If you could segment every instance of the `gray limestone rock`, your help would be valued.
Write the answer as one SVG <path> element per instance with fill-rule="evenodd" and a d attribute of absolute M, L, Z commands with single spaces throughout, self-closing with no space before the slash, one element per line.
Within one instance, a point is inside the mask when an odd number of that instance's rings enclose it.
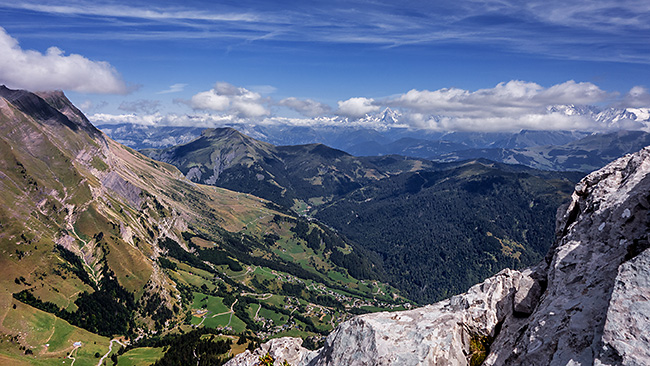
<path fill-rule="evenodd" d="M 247 350 L 245 352 L 238 355 L 225 364 L 229 366 L 251 366 L 258 365 L 260 357 L 269 353 L 275 361 L 275 365 L 281 365 L 285 361 L 293 366 L 304 365 L 308 363 L 316 354 L 315 352 L 302 347 L 302 339 L 289 337 L 284 337 L 271 340 L 263 344 L 258 348 L 252 352 Z"/>

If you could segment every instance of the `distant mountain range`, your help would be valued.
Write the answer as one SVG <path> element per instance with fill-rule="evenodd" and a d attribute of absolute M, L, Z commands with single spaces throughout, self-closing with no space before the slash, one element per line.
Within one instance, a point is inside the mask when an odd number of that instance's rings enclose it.
<path fill-rule="evenodd" d="M 321 117 L 304 126 L 279 123 L 253 124 L 234 124 L 230 126 L 253 138 L 279 146 L 321 143 L 357 156 L 378 156 L 394 154 L 440 161 L 454 161 L 466 159 L 485 158 L 501 162 L 521 164 L 540 169 L 555 170 L 579 170 L 587 173 L 626 153 L 640 149 L 648 138 L 644 131 L 650 131 L 650 114 L 647 109 L 601 109 L 591 106 L 562 105 L 549 107 L 547 112 L 582 117 L 593 121 L 602 127 L 600 134 L 580 131 L 540 131 L 524 130 L 512 133 L 504 132 L 440 132 L 423 129 L 417 129 L 400 122 L 401 116 L 398 112 L 388 109 L 376 115 L 369 115 L 354 121 L 339 117 Z M 188 142 L 201 135 L 202 128 L 187 127 L 145 126 L 124 124 L 98 126 L 116 140 L 136 149 L 153 148 L 163 148 Z M 611 149 L 604 150 L 605 145 L 613 145 Z"/>
<path fill-rule="evenodd" d="M 156 160 L 171 163 L 178 167 L 187 178 L 195 182 L 214 185 L 256 195 L 290 207 L 297 201 L 308 202 L 312 201 L 327 202 L 333 198 L 343 195 L 372 181 L 385 178 L 406 171 L 434 166 L 432 162 L 421 159 L 385 159 L 378 157 L 355 157 L 345 152 L 319 144 L 314 144 L 287 146 L 277 146 L 251 138 L 231 128 L 206 129 L 200 137 L 189 143 L 163 149 L 147 149 L 141 150 L 144 154 Z"/>

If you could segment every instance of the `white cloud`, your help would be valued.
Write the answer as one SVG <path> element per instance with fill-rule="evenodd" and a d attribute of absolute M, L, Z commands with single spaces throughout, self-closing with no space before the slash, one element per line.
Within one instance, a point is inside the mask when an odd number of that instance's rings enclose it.
<path fill-rule="evenodd" d="M 179 83 L 171 85 L 168 89 L 161 91 L 160 91 L 155 94 L 162 94 L 175 93 L 183 91 L 187 84 Z"/>
<path fill-rule="evenodd" d="M 549 105 L 558 104 L 594 104 L 602 101 L 609 95 L 592 83 L 569 81 L 546 88 L 535 83 L 513 80 L 506 83 L 502 82 L 490 89 L 482 89 L 472 92 L 467 90 L 455 88 L 446 88 L 433 91 L 424 90 L 420 91 L 414 89 L 404 94 L 386 100 L 385 104 L 410 109 L 419 112 L 433 112 L 446 115 L 466 115 L 473 112 L 478 112 L 483 115 L 510 115 L 515 112 L 525 112 L 535 108 L 542 109 Z"/>
<path fill-rule="evenodd" d="M 645 87 L 639 86 L 633 86 L 630 90 L 624 97 L 621 103 L 621 107 L 629 107 L 633 108 L 644 107 L 650 107 L 650 92 Z"/>
<path fill-rule="evenodd" d="M 132 124 L 154 126 L 181 126 L 204 127 L 216 127 L 243 121 L 232 114 L 223 116 L 205 113 L 192 115 L 176 114 L 162 114 L 158 113 L 137 115 L 139 114 L 112 114 L 98 113 L 88 117 L 91 122 L 95 125 L 104 125 L 121 124 L 125 123 Z"/>
<path fill-rule="evenodd" d="M 191 99 L 190 104 L 194 109 L 198 109 L 218 111 L 224 111 L 229 108 L 230 104 L 230 100 L 227 96 L 219 95 L 213 90 L 208 90 L 210 91 L 201 92 L 195 95 Z"/>
<path fill-rule="evenodd" d="M 399 126 L 444 131 L 479 131 L 486 132 L 530 130 L 566 130 L 601 131 L 611 128 L 638 128 L 637 125 L 625 125 L 607 126 L 598 121 L 595 114 L 590 114 L 594 109 L 580 107 L 584 105 L 602 104 L 616 99 L 630 107 L 647 107 L 650 103 L 650 91 L 639 86 L 633 88 L 621 99 L 618 94 L 605 92 L 593 83 L 569 81 L 547 87 L 531 82 L 514 80 L 500 83 L 493 87 L 473 91 L 457 88 L 446 88 L 432 91 L 415 89 L 402 94 L 383 99 L 358 97 L 338 102 L 338 108 L 332 116 L 332 107 L 310 99 L 287 98 L 277 101 L 263 97 L 258 93 L 226 83 L 216 83 L 213 89 L 195 94 L 190 101 L 182 101 L 198 111 L 192 115 L 148 113 L 155 112 L 155 108 L 147 109 L 148 104 L 137 101 L 119 106 L 122 110 L 145 113 L 141 115 L 131 114 L 118 115 L 96 114 L 89 119 L 98 124 L 127 123 L 184 126 L 215 127 L 234 124 L 247 125 L 284 125 L 293 126 L 386 128 L 386 123 L 379 118 L 378 112 L 385 107 L 395 107 L 400 111 Z M 269 108 L 273 106 L 281 106 L 295 110 L 310 118 L 288 118 L 271 115 Z"/>
<path fill-rule="evenodd" d="M 343 116 L 354 118 L 359 118 L 369 113 L 375 112 L 379 110 L 380 106 L 374 104 L 375 100 L 371 98 L 359 97 L 355 97 L 347 100 L 338 102 L 338 109 L 336 113 Z"/>
<path fill-rule="evenodd" d="M 80 110 L 84 112 L 85 114 L 94 112 L 99 110 L 107 106 L 109 104 L 105 101 L 101 101 L 97 103 L 94 102 L 90 100 L 85 100 L 77 106 Z"/>
<path fill-rule="evenodd" d="M 519 131 L 523 129 L 534 130 L 572 130 L 591 131 L 598 127 L 593 119 L 585 116 L 570 116 L 560 113 L 530 113 L 526 114 L 509 116 L 487 116 L 483 118 L 465 117 L 436 117 L 426 116 L 419 114 L 410 115 L 409 120 L 414 127 L 439 131 L 501 132 L 509 131 L 510 132 Z"/>
<path fill-rule="evenodd" d="M 594 128 L 588 125 L 594 120 L 578 116 L 569 116 L 559 112 L 549 113 L 546 108 L 551 105 L 589 105 L 601 102 L 612 96 L 592 83 L 569 81 L 546 88 L 536 83 L 513 80 L 512 81 L 499 83 L 495 87 L 473 91 L 457 88 L 446 88 L 433 91 L 413 89 L 406 93 L 386 99 L 383 104 L 402 109 L 408 121 L 414 126 L 441 130 L 502 131 L 514 131 L 522 129 L 549 130 L 567 129 L 565 130 Z"/>
<path fill-rule="evenodd" d="M 59 89 L 88 93 L 111 94 L 126 94 L 129 90 L 116 69 L 106 62 L 90 60 L 78 54 L 65 55 L 63 51 L 55 47 L 50 47 L 45 54 L 32 50 L 23 50 L 16 39 L 13 38 L 0 26 L 0 83 L 4 83 L 9 87 L 39 91 Z"/>
<path fill-rule="evenodd" d="M 290 97 L 280 100 L 278 103 L 278 105 L 284 106 L 294 110 L 300 113 L 305 116 L 310 117 L 314 117 L 323 115 L 327 114 L 331 112 L 331 108 L 327 105 L 310 99 L 301 100 L 294 97 Z"/>
<path fill-rule="evenodd" d="M 243 117 L 258 117 L 270 115 L 270 111 L 265 105 L 269 102 L 266 98 L 262 98 L 260 94 L 241 87 L 237 87 L 231 84 L 223 82 L 218 82 L 213 89 L 196 94 L 191 99 L 189 104 L 193 108 L 199 110 L 209 110 L 223 112 L 233 113 Z"/>

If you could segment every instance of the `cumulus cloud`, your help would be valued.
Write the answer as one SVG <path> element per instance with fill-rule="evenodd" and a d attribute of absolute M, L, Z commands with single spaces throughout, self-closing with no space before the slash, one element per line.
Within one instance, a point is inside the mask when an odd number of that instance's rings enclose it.
<path fill-rule="evenodd" d="M 175 93 L 183 91 L 187 84 L 179 83 L 171 85 L 168 89 L 161 91 L 160 91 L 155 94 L 164 94 Z"/>
<path fill-rule="evenodd" d="M 227 125 L 237 122 L 244 121 L 232 115 L 217 115 L 206 113 L 196 114 L 192 115 L 171 113 L 167 114 L 156 113 L 150 114 L 117 114 L 97 113 L 88 117 L 91 122 L 96 125 L 131 124 L 153 126 L 181 126 L 204 127 L 215 127 Z"/>
<path fill-rule="evenodd" d="M 559 111 L 549 111 L 547 107 L 553 105 L 589 105 L 601 102 L 612 96 L 594 84 L 586 82 L 576 82 L 572 80 L 546 88 L 536 83 L 514 80 L 500 83 L 494 87 L 473 91 L 457 88 L 446 88 L 433 91 L 413 89 L 406 93 L 389 98 L 383 101 L 385 105 L 402 109 L 410 123 L 415 126 L 440 130 L 505 131 L 512 131 L 522 129 L 551 130 L 566 129 L 586 129 L 593 120 L 579 116 L 571 116 Z"/>
<path fill-rule="evenodd" d="M 339 115 L 352 118 L 358 118 L 362 117 L 367 114 L 378 111 L 381 107 L 379 105 L 375 105 L 375 100 L 372 98 L 359 97 L 355 97 L 347 100 L 338 102 L 338 110 L 335 112 Z"/>
<path fill-rule="evenodd" d="M 331 112 L 331 108 L 327 105 L 310 99 L 301 100 L 294 97 L 291 97 L 280 100 L 278 103 L 278 105 L 287 107 L 296 111 L 305 116 L 310 117 L 322 116 Z"/>
<path fill-rule="evenodd" d="M 646 107 L 650 107 L 650 92 L 645 87 L 639 86 L 633 86 L 628 93 L 626 93 L 621 103 L 621 107 L 629 107 L 633 108 Z"/>
<path fill-rule="evenodd" d="M 152 114 L 156 112 L 160 109 L 160 102 L 155 100 L 144 100 L 140 100 L 130 101 L 125 101 L 121 103 L 118 109 L 123 111 L 135 113 L 141 113 Z"/>
<path fill-rule="evenodd" d="M 34 50 L 23 50 L 16 39 L 12 37 L 0 26 L 0 82 L 10 87 L 36 91 L 60 89 L 88 93 L 111 94 L 126 94 L 129 90 L 116 69 L 107 62 L 90 60 L 78 54 L 65 55 L 64 51 L 56 47 L 50 47 L 44 54 Z"/>
<path fill-rule="evenodd" d="M 476 111 L 484 115 L 508 115 L 520 111 L 529 111 L 536 108 L 542 109 L 549 105 L 560 104 L 593 104 L 604 100 L 609 95 L 592 83 L 569 81 L 546 88 L 531 82 L 514 80 L 507 82 L 503 82 L 492 88 L 479 90 L 472 92 L 467 90 L 455 88 L 446 88 L 433 91 L 424 90 L 420 91 L 414 89 L 406 93 L 384 101 L 389 105 L 410 109 L 419 112 L 433 112 L 446 115 L 464 115 Z"/>
<path fill-rule="evenodd" d="M 193 108 L 199 110 L 208 110 L 222 112 L 233 113 L 243 117 L 258 117 L 270 115 L 270 111 L 266 106 L 269 101 L 261 96 L 260 94 L 241 87 L 237 87 L 231 84 L 223 82 L 217 82 L 213 89 L 196 94 L 190 100 L 189 105 Z"/>
<path fill-rule="evenodd" d="M 195 109 L 194 115 L 157 114 L 157 105 L 141 101 L 122 104 L 119 109 L 134 113 L 121 115 L 96 114 L 90 119 L 99 124 L 118 123 L 131 123 L 182 126 L 214 127 L 235 124 L 250 125 L 341 126 L 386 129 L 386 122 L 378 117 L 380 111 L 386 107 L 392 107 L 399 111 L 399 126 L 444 131 L 476 131 L 491 132 L 518 131 L 522 129 L 539 130 L 566 130 L 601 131 L 610 128 L 638 128 L 637 125 L 624 126 L 625 120 L 614 126 L 606 126 L 598 121 L 592 109 L 582 107 L 588 105 L 611 103 L 616 100 L 628 107 L 645 107 L 650 105 L 650 92 L 642 86 L 634 87 L 623 97 L 603 90 L 593 83 L 570 81 L 546 87 L 530 82 L 513 80 L 500 83 L 493 87 L 471 91 L 459 88 L 446 88 L 432 91 L 426 90 L 411 90 L 405 93 L 381 99 L 358 97 L 338 102 L 338 109 L 334 111 L 329 106 L 310 99 L 287 98 L 277 101 L 263 97 L 257 92 L 227 83 L 217 83 L 212 89 L 198 93 L 189 100 L 181 101 Z M 281 106 L 295 110 L 306 117 L 288 118 L 271 115 L 270 110 L 273 106 Z"/>

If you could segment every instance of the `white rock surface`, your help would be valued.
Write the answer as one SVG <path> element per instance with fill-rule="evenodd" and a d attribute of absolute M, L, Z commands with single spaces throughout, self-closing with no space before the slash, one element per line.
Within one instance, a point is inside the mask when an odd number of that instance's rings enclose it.
<path fill-rule="evenodd" d="M 629 297 L 649 299 L 648 287 L 640 286 L 640 280 L 648 270 L 647 266 L 632 264 L 643 262 L 642 258 L 627 262 L 633 256 L 647 247 L 649 226 L 650 164 L 650 150 L 646 148 L 638 153 L 624 157 L 585 177 L 577 186 L 570 204 L 558 222 L 558 240 L 549 253 L 547 275 L 548 286 L 534 313 L 524 323 L 515 319 L 505 323 L 500 335 L 492 347 L 492 353 L 487 360 L 486 365 L 590 365 L 597 363 L 612 365 L 624 364 L 637 365 L 632 360 L 642 357 L 635 349 L 650 349 L 647 335 L 650 328 L 648 306 L 634 306 L 635 313 L 628 313 Z M 636 346 L 629 346 L 623 338 L 623 329 L 636 333 L 632 326 L 646 331 L 636 335 L 628 334 Z M 607 323 L 609 331 L 604 332 Z"/>
<path fill-rule="evenodd" d="M 587 176 L 577 185 L 569 206 L 558 213 L 557 240 L 544 261 L 537 266 L 522 272 L 507 269 L 473 287 L 466 293 L 430 306 L 403 312 L 366 314 L 341 324 L 328 338 L 324 347 L 313 354 L 301 347 L 293 353 L 308 355 L 289 363 L 294 366 L 379 365 L 467 365 L 470 356 L 469 339 L 475 336 L 496 336 L 484 365 L 650 365 L 650 147 L 635 154 L 626 156 Z M 227 365 L 251 365 L 255 363 L 235 363 L 231 360 Z"/>
<path fill-rule="evenodd" d="M 284 337 L 271 340 L 263 344 L 252 352 L 247 350 L 245 352 L 238 355 L 225 364 L 229 366 L 251 366 L 258 365 L 260 357 L 269 353 L 275 361 L 275 365 L 280 366 L 286 360 L 291 366 L 307 364 L 317 353 L 301 347 L 303 341 L 299 338 Z"/>

